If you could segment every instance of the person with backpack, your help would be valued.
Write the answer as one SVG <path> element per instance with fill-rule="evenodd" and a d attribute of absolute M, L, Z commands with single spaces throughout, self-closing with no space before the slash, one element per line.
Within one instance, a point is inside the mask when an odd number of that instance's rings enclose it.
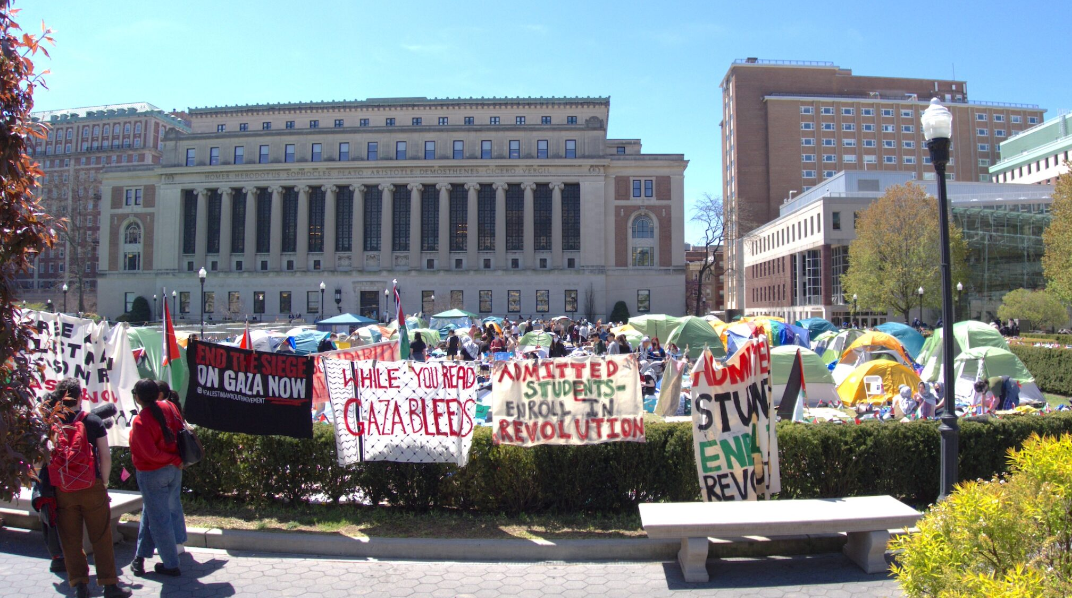
<path fill-rule="evenodd" d="M 145 574 L 144 560 L 152 556 L 155 548 L 162 560 L 154 568 L 155 573 L 171 576 L 180 576 L 177 544 L 186 543 L 187 536 L 181 502 L 182 471 L 183 461 L 179 454 L 176 437 L 185 424 L 178 409 L 162 395 L 155 380 L 141 379 L 134 386 L 134 397 L 141 409 L 133 421 L 129 439 L 132 462 L 136 470 L 136 477 L 143 499 L 143 507 L 134 559 L 131 565 L 132 572 L 140 576 Z"/>
<path fill-rule="evenodd" d="M 111 456 L 104 424 L 98 416 L 81 409 L 82 388 L 78 379 L 68 377 L 59 382 L 56 390 L 48 399 L 46 405 L 54 414 L 61 403 L 63 411 L 51 430 L 51 455 L 48 467 L 49 480 L 55 491 L 57 512 L 56 521 L 70 586 L 75 589 L 77 598 L 88 597 L 89 567 L 83 544 L 83 528 L 93 549 L 98 582 L 103 587 L 105 598 L 125 598 L 133 595 L 130 590 L 119 585 L 110 522 L 111 516 L 107 485 L 111 470 Z"/>

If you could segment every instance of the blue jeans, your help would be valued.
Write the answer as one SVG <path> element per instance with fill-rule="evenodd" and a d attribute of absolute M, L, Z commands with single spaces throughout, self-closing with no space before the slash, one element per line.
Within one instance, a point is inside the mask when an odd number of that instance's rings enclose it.
<path fill-rule="evenodd" d="M 158 470 L 136 472 L 137 482 L 143 498 L 143 506 L 137 542 L 136 557 L 148 558 L 152 556 L 155 548 L 159 553 L 164 566 L 168 568 L 177 568 L 179 564 L 176 545 L 186 543 L 187 536 L 181 501 L 182 470 L 170 465 Z"/>

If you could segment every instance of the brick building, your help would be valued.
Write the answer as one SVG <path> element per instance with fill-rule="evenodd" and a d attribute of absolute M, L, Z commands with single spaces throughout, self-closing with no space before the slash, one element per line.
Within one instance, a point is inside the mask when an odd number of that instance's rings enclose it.
<path fill-rule="evenodd" d="M 700 247 L 693 247 L 685 251 L 686 271 L 685 302 L 685 310 L 686 316 L 696 314 L 696 286 L 702 287 L 700 301 L 700 314 L 724 311 L 724 285 L 726 276 L 723 247 L 719 245 L 706 248 Z M 711 266 L 704 273 L 701 281 L 701 270 L 706 262 L 710 262 Z"/>

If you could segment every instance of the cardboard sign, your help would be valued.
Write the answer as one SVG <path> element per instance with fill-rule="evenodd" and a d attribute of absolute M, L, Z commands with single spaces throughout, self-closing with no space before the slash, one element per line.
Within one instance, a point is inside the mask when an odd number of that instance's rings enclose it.
<path fill-rule="evenodd" d="M 132 396 L 133 388 L 138 379 L 138 372 L 124 326 L 110 328 L 106 321 L 96 323 L 91 320 L 62 314 L 28 311 L 22 313 L 23 320 L 36 330 L 27 352 L 31 363 L 42 368 L 40 382 L 33 387 L 37 397 L 42 399 L 56 388 L 59 381 L 66 377 L 78 378 L 82 387 L 82 409 L 87 411 L 106 403 L 114 403 L 118 411 L 108 432 L 108 443 L 113 446 L 128 446 L 131 421 L 138 410 Z"/>
<path fill-rule="evenodd" d="M 476 371 L 473 364 L 464 362 L 356 361 L 329 359 L 322 362 L 334 417 L 338 461 L 341 466 L 368 461 L 385 461 L 419 463 L 452 463 L 462 466 L 466 465 L 472 440 L 476 405 Z"/>
<path fill-rule="evenodd" d="M 298 438 L 312 438 L 312 378 L 314 367 L 313 357 L 277 353 L 256 352 L 214 343 L 191 341 L 187 349 L 187 360 L 192 375 L 184 408 L 186 417 L 189 422 L 215 430 L 260 435 L 280 435 Z"/>
<path fill-rule="evenodd" d="M 777 459 L 776 429 L 773 422 L 772 399 L 769 388 L 770 366 L 770 351 L 763 338 L 746 340 L 722 367 L 705 348 L 693 370 L 691 391 L 694 450 L 703 501 L 756 500 L 759 494 L 769 498 L 780 489 Z"/>
<path fill-rule="evenodd" d="M 349 361 L 371 360 L 394 361 L 399 360 L 399 340 L 393 340 L 373 344 L 327 352 L 319 353 L 316 356 L 313 384 L 313 403 L 316 408 L 329 401 L 330 397 L 326 386 L 322 361 L 328 359 L 335 359 Z"/>
<path fill-rule="evenodd" d="M 639 384 L 638 363 L 633 355 L 583 356 L 523 361 L 495 362 L 492 373 L 492 404 L 494 439 L 496 443 L 530 446 L 543 444 L 558 445 L 582 445 L 621 441 L 644 442 L 643 404 Z"/>

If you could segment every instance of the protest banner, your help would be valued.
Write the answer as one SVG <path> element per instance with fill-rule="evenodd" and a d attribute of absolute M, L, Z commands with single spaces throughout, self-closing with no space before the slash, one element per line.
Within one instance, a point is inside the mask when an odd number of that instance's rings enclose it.
<path fill-rule="evenodd" d="M 704 350 L 693 369 L 691 390 L 694 449 L 703 501 L 757 500 L 758 494 L 768 498 L 780 490 L 777 459 L 776 429 L 772 420 L 772 401 L 769 390 L 770 352 L 765 339 L 747 339 L 723 366 L 716 362 L 708 348 Z"/>
<path fill-rule="evenodd" d="M 633 355 L 585 356 L 523 361 L 495 362 L 492 373 L 492 411 L 494 423 L 494 442 L 521 446 L 548 445 L 581 445 L 620 441 L 645 442 L 643 404 L 639 385 L 638 363 Z"/>
<path fill-rule="evenodd" d="M 399 340 L 393 340 L 362 346 L 342 349 L 334 351 L 317 353 L 315 363 L 315 370 L 313 380 L 313 402 L 314 408 L 318 408 L 330 400 L 325 381 L 322 359 L 334 359 L 348 361 L 373 360 L 388 361 L 399 361 Z"/>
<path fill-rule="evenodd" d="M 467 462 L 473 436 L 476 401 L 476 371 L 472 364 L 463 362 L 355 361 L 329 359 L 322 362 L 334 417 L 338 462 L 342 466 L 369 461 L 385 461 L 419 463 L 453 463 L 463 467 Z"/>
<path fill-rule="evenodd" d="M 40 368 L 40 378 L 33 388 L 38 398 L 43 398 L 55 389 L 58 382 L 65 377 L 77 378 L 82 384 L 82 409 L 87 411 L 107 403 L 115 404 L 117 412 L 108 433 L 109 444 L 113 446 L 128 446 L 130 426 L 137 409 L 132 396 L 133 388 L 138 379 L 138 372 L 124 324 L 111 329 L 106 321 L 98 322 L 67 315 L 33 311 L 26 311 L 22 313 L 22 320 L 35 329 L 28 348 L 28 356 L 32 364 Z"/>
<path fill-rule="evenodd" d="M 313 358 L 288 354 L 258 352 L 207 342 L 191 341 L 186 351 L 191 375 L 184 411 L 189 422 L 215 430 L 260 435 L 280 435 L 298 438 L 312 438 L 312 422 L 311 413 Z"/>

